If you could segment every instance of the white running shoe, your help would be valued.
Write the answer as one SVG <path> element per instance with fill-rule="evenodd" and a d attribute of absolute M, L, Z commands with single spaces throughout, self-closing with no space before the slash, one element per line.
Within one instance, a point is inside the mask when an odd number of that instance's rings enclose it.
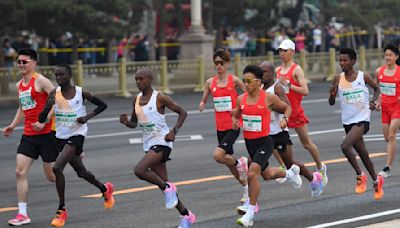
<path fill-rule="evenodd" d="M 246 215 L 245 213 L 241 218 L 237 219 L 236 223 L 239 225 L 243 226 L 244 227 L 248 227 L 253 226 L 254 214 L 254 212 L 252 212 L 248 211 L 247 213 L 246 211 Z"/>
<path fill-rule="evenodd" d="M 244 157 L 242 157 L 238 159 L 238 163 L 236 167 L 239 174 L 239 178 L 241 181 L 245 181 L 247 180 L 248 172 L 248 158 Z"/>
<path fill-rule="evenodd" d="M 302 180 L 299 174 L 300 172 L 300 167 L 296 165 L 292 165 L 290 169 L 286 171 L 287 173 L 287 179 L 291 182 L 293 187 L 297 189 L 301 187 L 302 183 Z"/>
<path fill-rule="evenodd" d="M 237 213 L 240 215 L 244 215 L 247 211 L 249 206 L 249 202 L 246 203 L 241 206 L 238 206 L 236 209 Z M 258 213 L 259 211 L 259 206 L 257 202 L 254 212 L 254 213 Z"/>
<path fill-rule="evenodd" d="M 322 167 L 320 171 L 319 169 L 319 171 L 323 178 L 322 180 L 323 186 L 324 188 L 327 185 L 328 181 L 327 171 L 327 167 L 326 165 L 322 163 Z"/>

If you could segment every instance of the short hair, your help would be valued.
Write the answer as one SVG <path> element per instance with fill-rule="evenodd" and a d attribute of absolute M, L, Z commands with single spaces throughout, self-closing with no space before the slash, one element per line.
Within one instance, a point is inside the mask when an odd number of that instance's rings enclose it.
<path fill-rule="evenodd" d="M 225 61 L 228 62 L 230 61 L 230 52 L 227 50 L 222 48 L 218 48 L 213 55 L 213 60 L 215 60 L 217 56 L 218 57 L 219 57 Z"/>
<path fill-rule="evenodd" d="M 72 74 L 72 69 L 69 64 L 63 63 L 58 64 L 56 67 L 60 67 L 65 68 L 66 71 L 68 75 L 72 76 L 73 72 Z"/>
<path fill-rule="evenodd" d="M 340 54 L 346 54 L 351 58 L 349 59 L 356 60 L 357 58 L 357 56 L 355 50 L 351 48 L 342 48 L 339 53 Z"/>
<path fill-rule="evenodd" d="M 259 66 L 255 65 L 248 65 L 244 68 L 243 73 L 243 74 L 250 73 L 254 74 L 257 79 L 262 79 L 263 73 L 262 69 Z"/>
<path fill-rule="evenodd" d="M 395 55 L 399 56 L 399 50 L 397 46 L 393 44 L 387 44 L 384 48 L 384 52 L 386 52 L 386 50 L 391 50 Z"/>
<path fill-rule="evenodd" d="M 36 51 L 32 49 L 28 48 L 24 48 L 22 49 L 18 49 L 18 56 L 23 55 L 29 56 L 31 60 L 37 61 L 38 60 L 38 56 Z"/>

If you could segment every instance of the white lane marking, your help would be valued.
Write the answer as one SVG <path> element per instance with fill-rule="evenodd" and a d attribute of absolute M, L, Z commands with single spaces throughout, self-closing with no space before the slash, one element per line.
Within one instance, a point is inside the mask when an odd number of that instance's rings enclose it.
<path fill-rule="evenodd" d="M 378 137 L 380 138 L 369 138 L 363 140 L 365 141 L 382 141 L 386 140 L 382 137 Z M 400 137 L 396 137 L 396 139 L 400 139 Z"/>
<path fill-rule="evenodd" d="M 90 139 L 106 137 L 120 136 L 134 134 L 142 133 L 142 131 L 125 131 L 127 132 L 122 132 L 112 133 L 102 134 L 86 136 L 86 139 Z"/>
<path fill-rule="evenodd" d="M 90 120 L 89 123 L 99 123 L 110 122 L 119 121 L 119 117 L 114 117 L 110 118 L 102 118 Z M 186 112 L 190 115 L 195 114 L 207 113 L 214 112 L 214 109 L 206 109 L 201 112 L 197 110 L 192 110 Z M 326 99 L 316 99 L 312 100 L 306 100 L 302 101 L 303 104 L 316 103 L 324 102 L 328 100 Z M 19 130 L 23 130 L 23 128 L 24 127 L 20 126 L 13 129 L 16 131 Z M 166 116 L 170 116 L 177 115 L 176 113 L 167 113 Z"/>
<path fill-rule="evenodd" d="M 203 140 L 203 136 L 201 135 L 179 135 L 181 136 L 176 136 L 175 142 L 178 141 L 194 141 Z M 143 142 L 142 139 L 143 138 L 130 138 L 129 141 L 130 144 L 141 144 Z"/>
<path fill-rule="evenodd" d="M 390 210 L 372 214 L 368 215 L 361 216 L 348 219 L 340 220 L 333 222 L 316 225 L 308 227 L 309 228 L 322 228 L 340 225 L 343 224 L 352 223 L 358 221 L 370 219 L 383 216 L 400 213 L 400 209 L 393 209 L 395 210 Z"/>

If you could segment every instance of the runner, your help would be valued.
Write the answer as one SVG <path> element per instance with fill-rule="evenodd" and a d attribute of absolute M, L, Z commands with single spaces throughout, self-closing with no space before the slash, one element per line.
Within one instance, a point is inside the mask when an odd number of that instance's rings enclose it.
<path fill-rule="evenodd" d="M 387 160 L 386 165 L 379 174 L 383 177 L 389 177 L 391 174 L 391 167 L 393 163 L 397 149 L 397 141 L 396 137 L 400 124 L 400 67 L 396 63 L 399 58 L 399 50 L 394 44 L 387 44 L 384 49 L 384 55 L 386 64 L 375 71 L 375 75 L 380 86 L 381 92 L 381 98 L 377 107 L 382 109 L 382 125 L 384 137 L 387 142 Z"/>
<path fill-rule="evenodd" d="M 143 148 L 146 153 L 134 168 L 135 175 L 139 178 L 157 186 L 163 191 L 165 198 L 166 208 L 169 209 L 176 207 L 181 215 L 180 228 L 186 228 L 191 226 L 195 221 L 195 215 L 189 210 L 187 210 L 177 196 L 177 189 L 175 185 L 168 181 L 166 162 L 170 160 L 169 156 L 171 152 L 174 140 L 187 115 L 185 110 L 168 96 L 162 94 L 152 88 L 153 74 L 149 69 L 143 68 L 136 71 L 135 79 L 137 86 L 141 93 L 134 97 L 133 102 L 133 112 L 129 121 L 127 114 L 120 115 L 120 122 L 130 128 L 134 128 L 138 125 L 143 129 Z M 166 107 L 178 114 L 177 122 L 173 128 L 169 129 L 165 120 L 165 111 Z"/>
<path fill-rule="evenodd" d="M 302 68 L 293 61 L 293 57 L 295 53 L 295 45 L 292 40 L 286 39 L 279 46 L 279 55 L 282 62 L 282 66 L 280 66 L 276 69 L 277 77 L 283 85 L 292 109 L 292 114 L 288 121 L 288 128 L 294 128 L 299 137 L 299 138 L 305 149 L 309 151 L 313 159 L 317 165 L 318 170 L 323 177 L 323 186 L 326 186 L 328 182 L 327 171 L 327 167 L 321 162 L 319 149 L 312 141 L 308 133 L 308 127 L 309 119 L 305 114 L 301 102 L 303 97 L 309 94 L 308 86 Z"/>
<path fill-rule="evenodd" d="M 245 67 L 243 74 L 243 80 L 245 83 L 247 92 L 238 97 L 236 106 L 233 112 L 233 128 L 238 129 L 240 125 L 239 120 L 241 116 L 243 123 L 243 132 L 247 150 L 252 161 L 250 165 L 248 173 L 249 195 L 249 202 L 244 209 L 246 212 L 241 218 L 237 220 L 237 224 L 247 227 L 253 225 L 254 215 L 257 211 L 257 200 L 260 190 L 260 184 L 258 178 L 260 174 L 266 180 L 286 177 L 292 184 L 296 188 L 300 188 L 302 183 L 299 173 L 300 169 L 297 165 L 293 165 L 289 170 L 283 171 L 276 167 L 268 167 L 268 160 L 273 151 L 273 142 L 269 134 L 270 126 L 269 128 L 271 114 L 269 109 L 283 113 L 286 117 L 291 115 L 291 108 L 285 103 L 280 100 L 276 95 L 267 93 L 261 89 L 261 82 L 263 74 L 261 67 L 250 65 Z M 286 119 L 284 118 L 280 123 L 282 127 L 286 127 Z"/>
<path fill-rule="evenodd" d="M 356 157 L 352 151 L 352 147 L 356 150 L 364 165 L 368 171 L 374 182 L 373 186 L 374 190 L 374 197 L 377 201 L 382 198 L 384 194 L 382 187 L 383 187 L 384 181 L 382 177 L 376 175 L 372 161 L 371 161 L 363 139 L 363 134 L 367 133 L 369 129 L 370 116 L 371 112 L 370 109 L 375 109 L 376 101 L 380 95 L 379 87 L 368 74 L 361 71 L 356 71 L 352 68 L 356 62 L 356 52 L 350 48 L 344 48 L 340 50 L 339 59 L 340 66 L 343 72 L 341 74 L 334 77 L 330 91 L 329 104 L 334 106 L 336 94 L 339 94 L 339 99 L 342 111 L 342 121 L 346 134 L 341 146 L 342 151 L 356 172 L 357 178 L 357 182 L 355 192 L 361 194 L 365 192 L 367 187 L 367 176 L 359 167 Z M 373 98 L 369 102 L 369 91 L 367 85 L 374 90 Z"/>
<path fill-rule="evenodd" d="M 54 165 L 53 170 L 56 177 L 56 186 L 59 199 L 59 206 L 55 217 L 50 224 L 51 226 L 60 227 L 64 226 L 68 217 L 68 213 L 65 204 L 65 179 L 63 171 L 67 163 L 71 165 L 79 177 L 84 179 L 88 182 L 95 186 L 103 193 L 104 201 L 104 207 L 108 209 L 112 208 L 115 202 L 113 195 L 113 187 L 112 183 L 107 183 L 103 184 L 97 180 L 93 174 L 89 171 L 85 167 L 80 156 L 82 152 L 84 140 L 87 134 L 87 121 L 105 110 L 107 106 L 104 102 L 78 86 L 71 85 L 72 71 L 70 66 L 66 64 L 61 64 L 56 67 L 55 72 L 56 81 L 60 85 L 50 93 L 45 107 L 39 117 L 39 121 L 33 125 L 37 128 L 42 128 L 50 110 L 54 105 L 56 120 L 56 130 L 57 146 L 60 153 Z M 86 115 L 86 108 L 83 100 L 87 100 L 98 106 L 92 113 Z"/>
<path fill-rule="evenodd" d="M 245 87 L 242 81 L 237 77 L 227 72 L 230 61 L 230 55 L 228 51 L 223 49 L 217 49 L 213 56 L 213 60 L 216 68 L 217 74 L 206 81 L 202 98 L 199 105 L 199 110 L 203 111 L 210 92 L 212 94 L 213 98 L 215 113 L 216 126 L 218 141 L 219 144 L 215 150 L 213 156 L 218 163 L 224 164 L 228 167 L 230 171 L 243 187 L 243 196 L 241 200 L 242 203 L 248 199 L 248 186 L 247 182 L 248 160 L 245 156 L 238 159 L 234 157 L 233 145 L 240 134 L 240 129 L 232 130 L 232 120 L 231 115 L 232 107 L 235 107 L 237 96 L 236 88 L 239 88 L 243 91 L 245 91 Z"/>
<path fill-rule="evenodd" d="M 271 114 L 270 131 L 270 135 L 273 141 L 274 145 L 274 152 L 278 153 L 278 156 L 281 157 L 287 168 L 291 167 L 294 164 L 300 167 L 300 174 L 306 178 L 310 182 L 311 192 L 312 197 L 319 196 L 322 192 L 323 188 L 322 181 L 322 175 L 318 172 L 311 173 L 301 162 L 294 160 L 293 156 L 292 143 L 290 139 L 289 131 L 288 127 L 283 129 L 280 127 L 280 123 L 283 117 L 283 115 L 273 111 Z M 265 61 L 260 64 L 260 66 L 263 71 L 263 75 L 262 79 L 263 87 L 269 93 L 277 95 L 284 102 L 289 105 L 289 102 L 285 93 L 284 89 L 279 81 L 274 79 L 274 67 L 272 63 L 267 61 Z"/>
<path fill-rule="evenodd" d="M 39 112 L 43 109 L 48 95 L 54 88 L 50 80 L 35 71 L 37 64 L 37 53 L 31 49 L 18 49 L 17 66 L 22 78 L 16 85 L 19 99 L 19 106 L 13 120 L 9 126 L 3 128 L 3 135 L 8 137 L 12 134 L 15 127 L 24 119 L 24 131 L 19 145 L 17 150 L 16 161 L 16 171 L 17 187 L 18 205 L 19 211 L 15 218 L 8 221 L 9 225 L 17 226 L 32 223 L 27 213 L 28 179 L 27 175 L 34 160 L 38 159 L 39 155 L 42 157 L 44 172 L 49 181 L 54 182 L 55 178 L 52 168 L 52 163 L 56 160 L 58 153 L 56 147 L 54 136 L 50 133 L 51 129 L 51 122 L 45 124 L 42 130 L 37 131 L 32 126 L 38 119 Z"/>

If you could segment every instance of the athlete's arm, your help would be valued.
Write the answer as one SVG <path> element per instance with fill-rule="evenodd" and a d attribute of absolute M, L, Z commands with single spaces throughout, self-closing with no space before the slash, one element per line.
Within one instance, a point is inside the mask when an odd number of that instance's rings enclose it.
<path fill-rule="evenodd" d="M 372 110 L 376 109 L 376 105 L 377 105 L 376 101 L 378 100 L 380 93 L 380 88 L 378 84 L 372 79 L 368 73 L 364 73 L 364 80 L 374 91 L 373 97 L 371 101 L 369 102 L 370 106 L 371 111 Z"/>
<path fill-rule="evenodd" d="M 51 81 L 47 78 L 43 76 L 41 76 L 37 78 L 38 85 L 41 91 L 43 91 L 47 93 L 48 94 L 50 94 L 54 89 L 54 87 Z"/>
<path fill-rule="evenodd" d="M 13 120 L 10 125 L 7 126 L 2 129 L 3 135 L 7 137 L 11 135 L 12 134 L 15 127 L 23 120 L 24 116 L 24 114 L 21 105 L 19 105 L 19 106 Z M 19 81 L 16 85 L 17 90 L 18 92 L 19 83 L 20 83 Z"/>
<path fill-rule="evenodd" d="M 286 95 L 285 91 L 283 87 L 280 83 L 276 83 L 274 89 L 275 94 L 279 97 L 279 99 L 286 103 L 286 104 L 290 105 L 290 103 Z"/>
<path fill-rule="evenodd" d="M 382 97 L 381 93 L 380 93 L 377 100 L 375 100 L 376 102 L 375 108 L 378 112 L 380 110 L 381 106 L 381 97 Z M 381 67 L 380 67 L 374 72 L 375 76 L 375 81 L 378 86 L 379 84 L 379 79 L 378 74 L 379 76 L 379 72 L 381 69 Z"/>
<path fill-rule="evenodd" d="M 53 107 L 55 102 L 55 97 L 56 91 L 55 87 L 49 94 L 47 98 L 46 103 L 43 109 L 39 115 L 38 119 L 39 120 L 32 124 L 33 129 L 36 131 L 40 131 L 44 128 L 47 121 L 51 119 L 54 113 Z"/>
<path fill-rule="evenodd" d="M 187 112 L 183 109 L 183 107 L 178 104 L 168 96 L 159 94 L 157 98 L 160 102 L 164 106 L 178 114 L 178 118 L 176 123 L 175 125 L 165 137 L 166 142 L 167 141 L 174 141 L 176 135 L 183 124 L 187 116 Z"/>
<path fill-rule="evenodd" d="M 240 128 L 240 124 L 239 120 L 241 115 L 241 111 L 240 106 L 242 102 L 243 95 L 241 95 L 237 97 L 236 107 L 233 108 L 232 113 L 232 122 L 233 126 L 232 126 L 234 130 L 236 130 Z"/>
<path fill-rule="evenodd" d="M 233 76 L 235 86 L 241 89 L 242 92 L 245 92 L 246 90 L 246 88 L 244 84 L 237 76 Z"/>
<path fill-rule="evenodd" d="M 267 107 L 276 112 L 284 114 L 284 115 L 286 118 L 290 117 L 292 110 L 290 106 L 281 100 L 280 101 L 279 97 L 274 94 L 269 94 L 271 93 L 266 92 L 266 107 Z"/>
<path fill-rule="evenodd" d="M 89 92 L 83 90 L 82 93 L 83 99 L 85 99 L 92 103 L 93 105 L 94 103 L 97 107 L 95 110 L 85 116 L 84 116 L 77 118 L 77 122 L 81 124 L 85 124 L 90 119 L 104 111 L 107 107 L 107 104 L 106 104 L 101 100 L 98 98 L 94 96 Z"/>
<path fill-rule="evenodd" d="M 296 81 L 298 82 L 300 86 L 298 86 L 291 84 L 290 89 L 291 89 L 295 92 L 296 92 L 305 96 L 307 96 L 309 92 L 307 82 L 305 78 L 304 73 L 300 66 L 297 66 L 294 71 L 293 73 Z"/>
<path fill-rule="evenodd" d="M 330 95 L 328 99 L 329 103 L 331 106 L 335 104 L 335 100 L 337 93 L 338 89 L 338 85 L 340 77 L 339 75 L 335 75 L 334 79 L 333 77 L 332 83 L 329 89 L 329 93 Z"/>
<path fill-rule="evenodd" d="M 205 84 L 204 86 L 203 95 L 201 100 L 199 104 L 199 111 L 202 112 L 204 110 L 206 101 L 207 101 L 209 95 L 211 83 L 212 82 L 212 78 L 208 78 L 210 79 L 207 79 Z"/>
<path fill-rule="evenodd" d="M 128 114 L 126 113 L 121 114 L 120 117 L 120 123 L 121 123 L 130 128 L 135 128 L 137 126 L 138 120 L 138 119 L 135 112 L 135 104 L 137 96 L 136 95 L 133 99 L 133 108 L 130 121 L 128 118 Z"/>

